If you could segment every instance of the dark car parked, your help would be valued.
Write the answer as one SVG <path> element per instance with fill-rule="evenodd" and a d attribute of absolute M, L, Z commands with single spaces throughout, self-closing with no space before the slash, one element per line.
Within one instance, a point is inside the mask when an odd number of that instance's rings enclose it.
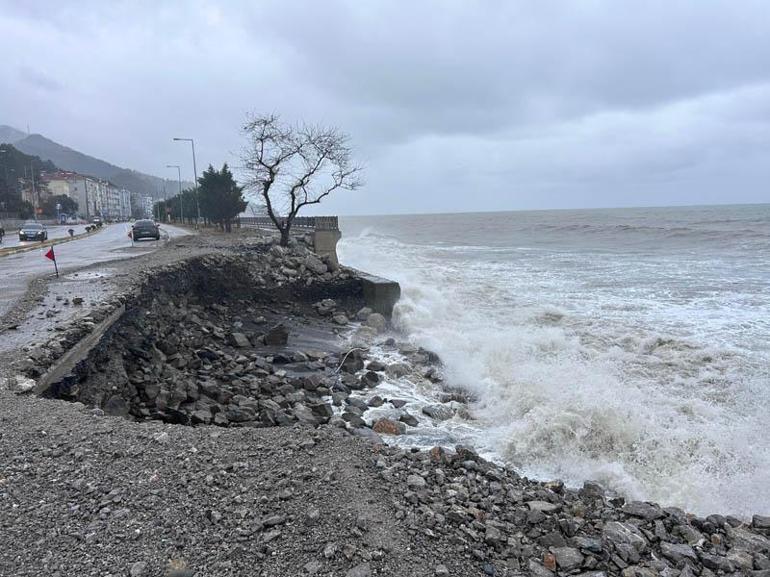
<path fill-rule="evenodd" d="M 48 239 L 48 234 L 45 226 L 37 222 L 27 222 L 19 229 L 19 241 L 31 241 L 35 240 L 40 241 L 44 241 Z"/>
<path fill-rule="evenodd" d="M 158 225 L 153 221 L 148 219 L 146 220 L 140 220 L 135 222 L 132 226 L 132 236 L 134 241 L 144 238 L 150 238 L 156 240 L 160 240 L 160 234 Z"/>

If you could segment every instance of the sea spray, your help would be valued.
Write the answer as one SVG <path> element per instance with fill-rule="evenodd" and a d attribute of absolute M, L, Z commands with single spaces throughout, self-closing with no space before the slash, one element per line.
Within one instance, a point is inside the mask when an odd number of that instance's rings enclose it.
<path fill-rule="evenodd" d="M 502 240 L 497 229 L 464 231 L 468 218 L 444 216 L 438 226 L 428 217 L 360 221 L 370 228 L 363 235 L 343 220 L 342 262 L 400 281 L 403 295 L 394 319 L 415 343 L 437 352 L 444 362 L 447 382 L 475 393 L 474 421 L 461 427 L 455 419 L 446 424 L 449 438 L 468 437 L 481 450 L 507 462 L 525 474 L 577 484 L 593 478 L 632 498 L 656 500 L 700 512 L 738 513 L 767 512 L 770 501 L 770 387 L 767 338 L 770 303 L 768 266 L 757 268 L 757 257 L 768 256 L 769 237 L 757 223 L 735 229 L 752 231 L 749 238 L 725 241 L 730 227 L 722 221 L 713 235 L 701 215 L 677 213 L 675 230 L 666 231 L 664 226 L 613 227 L 605 222 L 600 236 L 589 222 L 574 227 L 562 221 L 560 242 L 553 222 L 542 240 L 531 225 L 525 234 L 508 234 Z M 653 230 L 663 239 L 677 238 L 671 248 L 639 239 Z M 719 235 L 724 246 L 703 248 L 704 239 Z M 751 242 L 753 250 L 741 257 L 735 246 Z M 700 219 L 698 225 L 680 226 L 687 219 Z M 564 221 L 564 214 L 547 217 Z"/>

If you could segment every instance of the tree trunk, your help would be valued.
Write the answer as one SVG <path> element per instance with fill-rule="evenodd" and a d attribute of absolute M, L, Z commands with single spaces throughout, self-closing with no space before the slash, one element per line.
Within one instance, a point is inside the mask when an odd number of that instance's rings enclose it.
<path fill-rule="evenodd" d="M 288 223 L 284 228 L 280 229 L 281 235 L 280 245 L 283 247 L 288 247 L 289 243 L 290 235 L 290 228 Z"/>

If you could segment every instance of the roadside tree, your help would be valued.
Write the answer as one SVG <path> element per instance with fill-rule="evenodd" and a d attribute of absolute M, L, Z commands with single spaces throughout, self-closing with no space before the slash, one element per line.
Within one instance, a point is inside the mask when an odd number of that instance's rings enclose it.
<path fill-rule="evenodd" d="M 249 142 L 243 154 L 244 169 L 248 177 L 247 187 L 259 195 L 264 202 L 269 217 L 280 233 L 282 246 L 288 245 L 292 225 L 298 213 L 306 206 L 317 204 L 337 189 L 354 190 L 360 187 L 362 167 L 352 162 L 348 136 L 337 129 L 304 124 L 294 125 L 284 123 L 275 115 L 252 117 L 243 128 Z"/>
<path fill-rule="evenodd" d="M 202 216 L 212 222 L 216 223 L 227 232 L 231 232 L 232 220 L 245 210 L 247 203 L 243 196 L 243 187 L 237 184 L 226 162 L 218 172 L 211 164 L 198 180 L 198 191 Z"/>
<path fill-rule="evenodd" d="M 154 214 L 157 214 L 156 210 L 161 210 L 162 220 L 166 221 L 181 222 L 183 225 L 186 221 L 193 225 L 196 214 L 196 199 L 194 189 L 184 189 L 181 194 L 174 195 L 166 200 L 157 202 L 154 206 Z M 143 216 L 138 218 L 144 218 Z"/>
<path fill-rule="evenodd" d="M 59 214 L 74 215 L 77 213 L 78 206 L 78 202 L 66 195 L 56 195 L 47 198 L 42 204 L 42 210 L 44 215 L 52 217 L 58 216 Z M 57 204 L 61 206 L 57 211 Z"/>

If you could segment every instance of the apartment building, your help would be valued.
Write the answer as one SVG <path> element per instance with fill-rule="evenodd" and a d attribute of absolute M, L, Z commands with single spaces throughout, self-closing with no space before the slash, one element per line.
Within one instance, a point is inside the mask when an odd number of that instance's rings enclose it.
<path fill-rule="evenodd" d="M 119 188 L 111 182 L 72 172 L 64 171 L 58 171 L 54 173 L 46 173 L 41 179 L 47 190 L 52 195 L 66 195 L 78 202 L 78 217 L 88 220 L 96 216 L 98 216 L 106 220 L 125 220 L 131 217 L 131 193 L 127 190 Z"/>

